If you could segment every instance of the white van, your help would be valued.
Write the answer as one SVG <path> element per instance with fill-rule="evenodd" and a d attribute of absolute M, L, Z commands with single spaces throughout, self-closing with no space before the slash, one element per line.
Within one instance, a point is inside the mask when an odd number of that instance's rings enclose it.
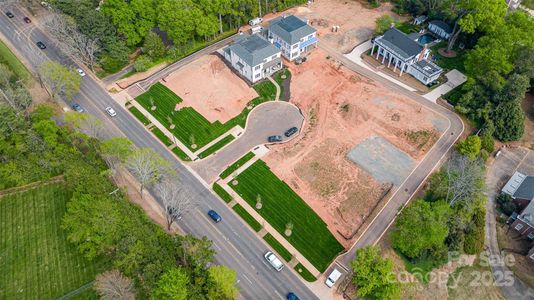
<path fill-rule="evenodd" d="M 255 18 L 251 20 L 248 22 L 250 26 L 255 26 L 260 24 L 261 22 L 262 24 L 263 19 L 259 17 L 258 17 L 256 18 Z"/>
<path fill-rule="evenodd" d="M 284 266 L 282 263 L 272 252 L 268 251 L 264 256 L 264 257 L 271 265 L 274 268 L 278 271 L 280 272 L 283 268 Z"/>
<path fill-rule="evenodd" d="M 341 272 L 336 269 L 334 269 L 327 278 L 325 284 L 329 287 L 331 288 L 341 276 L 342 274 Z"/>

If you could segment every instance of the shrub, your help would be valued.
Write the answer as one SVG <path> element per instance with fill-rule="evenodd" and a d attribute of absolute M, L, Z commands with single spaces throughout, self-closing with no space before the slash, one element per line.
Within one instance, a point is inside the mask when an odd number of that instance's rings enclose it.
<path fill-rule="evenodd" d="M 467 254 L 477 254 L 483 251 L 484 247 L 484 242 L 485 234 L 484 230 L 485 226 L 485 209 L 482 207 L 476 210 L 472 218 L 472 222 L 467 230 L 466 230 L 464 246 L 464 252 Z"/>
<path fill-rule="evenodd" d="M 468 137 L 463 141 L 457 144 L 457 150 L 460 154 L 465 155 L 466 155 L 472 159 L 474 159 L 479 153 L 481 149 L 481 140 L 479 136 L 474 135 Z"/>
<path fill-rule="evenodd" d="M 501 193 L 496 199 L 497 204 L 499 204 L 501 206 L 508 202 L 510 202 L 512 201 L 512 197 L 510 195 L 503 193 Z"/>
<path fill-rule="evenodd" d="M 152 62 L 149 56 L 145 55 L 140 55 L 136 60 L 134 63 L 133 67 L 136 72 L 142 72 L 148 70 Z"/>
<path fill-rule="evenodd" d="M 509 216 L 514 212 L 516 211 L 517 207 L 515 203 L 511 202 L 505 202 L 501 207 L 502 211 L 505 215 Z"/>
<path fill-rule="evenodd" d="M 487 132 L 484 132 L 480 137 L 481 141 L 481 145 L 482 149 L 486 150 L 488 153 L 492 153 L 494 150 L 494 141 L 491 133 Z"/>

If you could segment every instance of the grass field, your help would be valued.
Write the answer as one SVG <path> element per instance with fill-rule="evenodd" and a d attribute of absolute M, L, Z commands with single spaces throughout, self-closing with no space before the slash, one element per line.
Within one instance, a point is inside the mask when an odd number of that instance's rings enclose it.
<path fill-rule="evenodd" d="M 151 123 L 150 122 L 147 117 L 142 114 L 136 107 L 133 106 L 128 109 L 143 125 L 147 125 Z"/>
<path fill-rule="evenodd" d="M 169 137 L 166 136 L 159 128 L 155 127 L 154 126 L 151 130 L 152 133 L 161 141 L 167 146 L 169 146 L 173 144 Z"/>
<path fill-rule="evenodd" d="M 93 281 L 96 275 L 106 269 L 106 264 L 102 260 L 89 262 L 79 253 L 75 246 L 67 241 L 66 233 L 60 227 L 63 214 L 66 210 L 66 204 L 70 197 L 62 184 L 54 184 L 0 198 L 0 270 L 0 299 L 56 299 Z M 80 294 L 75 298 L 93 299 L 97 298 L 95 292 L 91 289 Z"/>
<path fill-rule="evenodd" d="M 235 140 L 235 137 L 234 136 L 230 134 L 223 138 L 219 141 L 198 155 L 200 159 L 201 158 L 204 158 L 210 155 L 219 150 L 234 140 Z"/>
<path fill-rule="evenodd" d="M 193 151 L 204 146 L 237 125 L 244 127 L 250 110 L 246 108 L 237 116 L 223 124 L 218 121 L 211 123 L 199 113 L 190 107 L 185 107 L 177 111 L 174 110 L 177 104 L 183 100 L 175 94 L 169 89 L 160 83 L 156 83 L 146 92 L 135 99 L 164 126 L 168 129 L 183 143 Z M 269 81 L 265 81 L 258 84 L 254 87 L 260 96 L 256 98 L 246 105 L 252 107 L 275 98 L 276 90 L 275 86 Z M 170 129 L 171 122 L 177 127 Z M 154 106 L 156 106 L 155 110 L 150 109 Z M 195 144 L 196 148 L 191 146 Z"/>
<path fill-rule="evenodd" d="M 300 263 L 298 263 L 294 268 L 295 272 L 296 270 L 302 278 L 309 282 L 313 282 L 317 280 L 317 278 L 308 270 Z"/>
<path fill-rule="evenodd" d="M 5 44 L 0 41 L 0 63 L 7 65 L 11 70 L 18 78 L 23 79 L 28 84 L 32 77 L 31 74 L 25 66 L 18 59 L 13 53 Z"/>
<path fill-rule="evenodd" d="M 231 175 L 231 174 L 244 164 L 250 160 L 255 156 L 253 152 L 248 152 L 248 153 L 235 162 L 222 172 L 220 175 L 221 178 L 224 179 Z"/>
<path fill-rule="evenodd" d="M 256 232 L 260 231 L 262 227 L 260 223 L 251 216 L 241 205 L 237 204 L 236 205 L 232 207 L 235 212 Z"/>
<path fill-rule="evenodd" d="M 190 161 L 191 159 L 183 150 L 178 147 L 174 147 L 172 150 L 172 152 L 178 156 L 182 161 Z"/>
<path fill-rule="evenodd" d="M 273 249 L 275 251 L 287 262 L 289 262 L 292 258 L 292 254 L 281 244 L 269 233 L 267 233 L 263 238 Z"/>
<path fill-rule="evenodd" d="M 213 189 L 217 195 L 227 203 L 231 202 L 233 200 L 232 196 L 217 183 L 214 183 L 213 185 Z"/>
<path fill-rule="evenodd" d="M 255 207 L 257 196 L 261 196 L 263 206 L 258 212 L 279 232 L 283 235 L 287 223 L 292 222 L 294 226 L 292 235 L 285 238 L 320 271 L 324 272 L 330 262 L 343 250 L 342 246 L 328 230 L 326 224 L 286 183 L 277 178 L 263 161 L 258 160 L 237 177 L 238 185 L 230 185 L 237 193 L 253 207 Z"/>

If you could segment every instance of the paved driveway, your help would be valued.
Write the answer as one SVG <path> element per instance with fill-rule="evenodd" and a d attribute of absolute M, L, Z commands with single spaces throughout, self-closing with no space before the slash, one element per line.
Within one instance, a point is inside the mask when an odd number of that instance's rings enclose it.
<path fill-rule="evenodd" d="M 249 114 L 245 131 L 240 137 L 230 144 L 213 155 L 203 160 L 195 162 L 191 166 L 205 181 L 209 183 L 213 182 L 224 169 L 256 146 L 267 143 L 267 137 L 273 135 L 281 135 L 283 138 L 283 142 L 295 137 L 297 133 L 290 138 L 286 138 L 283 134 L 287 129 L 294 126 L 300 129 L 303 123 L 304 118 L 299 109 L 294 105 L 290 103 L 281 101 L 265 102 L 258 106 Z"/>
<path fill-rule="evenodd" d="M 466 76 L 457 70 L 455 68 L 444 75 L 447 77 L 447 82 L 437 87 L 433 90 L 427 94 L 423 95 L 423 97 L 435 103 L 438 98 L 442 95 L 447 93 L 458 86 L 462 84 L 467 80 Z"/>

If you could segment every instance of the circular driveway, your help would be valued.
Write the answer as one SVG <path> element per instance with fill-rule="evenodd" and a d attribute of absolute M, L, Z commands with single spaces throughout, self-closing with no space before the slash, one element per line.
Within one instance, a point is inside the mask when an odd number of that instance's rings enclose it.
<path fill-rule="evenodd" d="M 278 135 L 282 136 L 284 142 L 296 137 L 298 132 L 289 138 L 284 136 L 284 132 L 291 127 L 301 128 L 304 118 L 299 109 L 294 105 L 290 103 L 281 101 L 274 101 L 261 104 L 255 107 L 248 115 L 245 131 L 240 137 L 216 153 L 202 160 L 195 162 L 191 166 L 205 181 L 210 183 L 214 181 L 221 172 L 229 165 L 240 158 L 257 145 L 268 144 L 267 140 L 267 136 Z"/>

